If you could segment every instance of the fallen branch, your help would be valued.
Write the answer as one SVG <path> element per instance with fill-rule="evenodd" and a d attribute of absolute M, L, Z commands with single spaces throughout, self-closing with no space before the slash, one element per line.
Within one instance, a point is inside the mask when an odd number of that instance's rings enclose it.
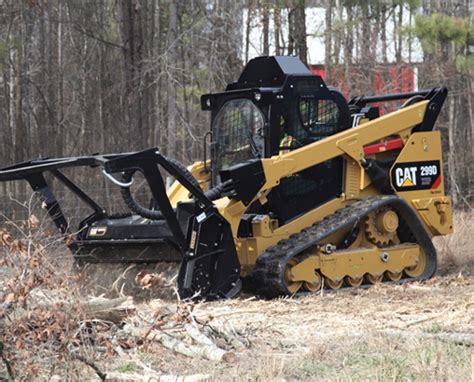
<path fill-rule="evenodd" d="M 79 306 L 77 309 L 77 303 L 70 302 L 66 302 L 59 305 L 57 303 L 47 303 L 44 301 L 38 304 L 34 304 L 30 303 L 30 307 L 35 307 L 52 310 L 60 309 L 62 311 L 78 309 L 81 315 L 84 320 L 98 320 L 107 321 L 115 323 L 120 323 L 129 315 L 136 310 L 131 297 L 127 297 L 112 299 L 108 299 L 100 297 L 83 302 L 78 302 Z M 6 314 L 4 317 L 0 318 L 0 325 L 2 322 L 2 318 L 10 322 L 14 322 L 28 317 L 30 310 L 22 308 L 17 308 Z"/>
<path fill-rule="evenodd" d="M 226 343 L 231 345 L 233 349 L 238 350 L 242 350 L 246 348 L 247 346 L 239 339 L 235 336 L 228 333 L 224 330 L 217 327 L 212 326 L 209 324 L 205 324 L 204 328 L 208 335 L 214 335 L 222 338 Z"/>
<path fill-rule="evenodd" d="M 186 324 L 185 323 L 184 328 L 191 338 L 192 338 L 199 344 L 205 345 L 208 346 L 216 346 L 212 340 L 202 333 L 196 325 L 192 324 Z"/>
<path fill-rule="evenodd" d="M 125 325 L 123 330 L 136 337 L 141 338 L 145 338 L 145 334 L 147 334 L 149 339 L 159 342 L 165 347 L 178 353 L 191 357 L 202 357 L 211 360 L 216 361 L 235 362 L 235 357 L 234 353 L 226 351 L 217 347 L 216 345 L 193 345 L 187 344 L 166 333 L 153 329 L 154 330 L 136 328 L 129 325 Z"/>
<path fill-rule="evenodd" d="M 107 381 L 124 382 L 130 381 L 145 382 L 153 381 L 160 382 L 196 382 L 207 381 L 210 379 L 210 375 L 206 374 L 199 374 L 183 376 L 173 375 L 164 375 L 148 373 L 145 374 L 109 372 L 111 373 L 107 373 Z"/>
<path fill-rule="evenodd" d="M 131 313 L 135 311 L 135 308 L 132 297 L 126 297 L 110 299 L 99 297 L 80 304 L 80 308 L 86 319 L 95 319 L 113 322 L 116 323 L 120 322 Z"/>
<path fill-rule="evenodd" d="M 7 372 L 11 380 L 14 381 L 15 378 L 14 377 L 13 371 L 10 364 L 9 360 L 4 356 L 3 351 L 4 347 L 3 342 L 0 341 L 0 357 L 2 360 L 7 370 Z"/>
<path fill-rule="evenodd" d="M 389 335 L 398 336 L 406 338 L 419 338 L 438 339 L 445 342 L 451 342 L 457 344 L 468 346 L 474 346 L 474 333 L 447 332 L 430 333 L 422 332 L 412 332 L 393 330 L 388 330 L 380 332 Z"/>
<path fill-rule="evenodd" d="M 98 366 L 92 361 L 78 354 L 71 352 L 70 354 L 72 358 L 80 361 L 84 363 L 93 369 L 102 381 L 106 381 L 107 375 L 107 374 L 102 372 Z"/>

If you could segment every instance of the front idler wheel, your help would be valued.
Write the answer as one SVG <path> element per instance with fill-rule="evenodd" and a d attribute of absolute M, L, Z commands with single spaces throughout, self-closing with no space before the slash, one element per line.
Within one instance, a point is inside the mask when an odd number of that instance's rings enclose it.
<path fill-rule="evenodd" d="M 412 278 L 416 278 L 421 276 L 425 270 L 427 263 L 427 259 L 425 254 L 421 249 L 420 252 L 419 256 L 417 260 L 417 264 L 414 266 L 405 269 L 404 271 L 407 276 Z"/>

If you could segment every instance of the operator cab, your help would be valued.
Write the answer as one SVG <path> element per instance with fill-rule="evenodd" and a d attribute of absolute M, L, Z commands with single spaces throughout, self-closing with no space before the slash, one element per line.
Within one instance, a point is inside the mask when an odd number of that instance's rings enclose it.
<path fill-rule="evenodd" d="M 237 82 L 228 85 L 225 92 L 203 95 L 201 99 L 202 110 L 211 110 L 211 163 L 213 185 L 220 183 L 219 172 L 235 165 L 251 159 L 269 157 L 286 153 L 335 134 L 351 126 L 351 117 L 347 101 L 341 93 L 333 88 L 327 87 L 321 77 L 313 74 L 296 56 L 257 57 L 248 63 Z M 282 224 L 339 195 L 343 187 L 343 158 L 337 158 L 304 170 L 300 173 L 282 180 L 281 184 L 268 195 L 268 206 L 253 206 L 249 209 L 259 213 L 274 213 Z M 282 142 L 287 136 L 291 136 L 292 148 L 282 147 Z"/>

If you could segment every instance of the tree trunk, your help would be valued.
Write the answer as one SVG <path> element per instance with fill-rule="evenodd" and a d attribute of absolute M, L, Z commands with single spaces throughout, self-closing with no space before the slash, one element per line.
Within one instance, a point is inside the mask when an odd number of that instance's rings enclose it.
<path fill-rule="evenodd" d="M 295 15 L 295 10 L 290 8 L 288 12 L 288 55 L 292 55 L 294 54 L 295 46 L 295 35 L 294 37 L 295 31 L 294 32 L 295 19 L 294 21 Z"/>
<path fill-rule="evenodd" d="M 305 6 L 305 0 L 298 0 L 295 8 L 294 19 L 294 28 L 295 38 L 296 52 L 304 64 L 308 65 L 308 53 L 306 37 L 307 37 L 306 27 Z"/>
<path fill-rule="evenodd" d="M 361 11 L 362 9 L 361 30 L 362 30 L 361 49 L 360 62 L 362 63 L 362 67 L 366 69 L 370 62 L 371 55 L 370 51 L 371 45 L 370 46 L 371 38 L 370 24 L 369 13 L 369 6 L 368 2 L 362 2 Z"/>
<path fill-rule="evenodd" d="M 335 28 L 332 18 L 333 17 L 331 14 L 331 27 L 333 31 L 332 39 L 333 41 L 332 43 L 333 47 L 331 48 L 333 57 L 333 62 L 336 67 L 339 67 L 340 61 L 344 38 L 343 15 L 344 8 L 341 3 L 341 0 L 336 0 L 335 5 L 337 12 L 337 28 Z M 335 0 L 328 0 L 332 3 Z M 334 77 L 334 73 L 332 76 Z"/>
<path fill-rule="evenodd" d="M 33 29 L 33 11 L 26 3 L 22 3 L 22 19 L 23 23 L 22 34 L 22 41 L 21 58 L 19 61 L 19 101 L 17 111 L 17 128 L 15 146 L 15 161 L 21 161 L 27 159 L 28 138 L 31 131 L 32 102 L 31 95 L 30 72 L 30 59 L 31 61 L 30 50 L 31 40 Z"/>
<path fill-rule="evenodd" d="M 262 15 L 263 35 L 263 52 L 262 52 L 264 56 L 268 56 L 269 54 L 269 8 L 268 3 L 264 2 L 261 6 Z"/>
<path fill-rule="evenodd" d="M 332 61 L 332 37 L 333 33 L 332 26 L 332 16 L 333 0 L 326 0 L 325 8 L 325 77 L 326 83 L 332 83 L 332 67 L 331 69 Z"/>
<path fill-rule="evenodd" d="M 253 0 L 248 0 L 247 13 L 246 25 L 245 34 L 245 62 L 248 62 L 249 60 L 250 37 L 251 29 L 251 21 L 253 9 Z"/>
<path fill-rule="evenodd" d="M 122 26 L 123 53 L 125 80 L 125 93 L 124 98 L 126 114 L 125 115 L 125 128 L 128 132 L 130 148 L 135 149 L 142 146 L 144 142 L 143 119 L 141 91 L 142 55 L 143 40 L 142 25 L 142 21 L 140 17 L 141 7 L 139 2 L 132 0 L 121 0 Z"/>
<path fill-rule="evenodd" d="M 402 49 L 403 41 L 402 37 L 403 9 L 403 5 L 398 5 L 399 11 L 397 19 L 395 11 L 394 13 L 394 28 L 396 35 L 394 39 L 395 47 L 395 51 L 397 74 L 397 88 L 394 90 L 397 92 L 401 91 L 401 77 L 402 55 Z"/>
<path fill-rule="evenodd" d="M 347 17 L 346 30 L 345 34 L 344 55 L 344 68 L 346 84 L 348 91 L 350 97 L 353 93 L 353 86 L 354 82 L 351 75 L 351 67 L 353 59 L 353 28 L 352 24 L 353 18 L 353 12 L 352 5 L 348 4 L 346 7 Z"/>
<path fill-rule="evenodd" d="M 275 51 L 275 55 L 282 55 L 280 42 L 281 26 L 281 10 L 278 2 L 275 2 L 274 9 L 273 20 L 274 18 L 274 35 Z"/>
<path fill-rule="evenodd" d="M 382 18 L 381 27 L 381 34 L 382 54 L 382 60 L 383 64 L 387 64 L 388 62 L 387 52 L 388 50 L 387 41 L 386 24 L 387 20 L 386 15 L 386 5 L 384 4 L 382 5 L 382 9 L 381 20 Z"/>
<path fill-rule="evenodd" d="M 177 150 L 177 127 L 176 122 L 177 112 L 176 85 L 175 81 L 177 81 L 176 74 L 176 68 L 178 57 L 177 24 L 177 2 L 174 0 L 170 0 L 169 5 L 168 53 L 167 62 L 168 82 L 167 87 L 168 91 L 167 100 L 167 115 L 168 119 L 167 124 L 167 155 L 171 157 L 175 157 Z"/>
<path fill-rule="evenodd" d="M 456 169 L 455 157 L 457 154 L 455 140 L 455 129 L 456 125 L 455 116 L 455 96 L 451 95 L 449 99 L 448 106 L 448 131 L 449 145 L 448 166 L 450 185 L 451 194 L 453 203 L 454 206 L 458 206 L 458 197 Z"/>

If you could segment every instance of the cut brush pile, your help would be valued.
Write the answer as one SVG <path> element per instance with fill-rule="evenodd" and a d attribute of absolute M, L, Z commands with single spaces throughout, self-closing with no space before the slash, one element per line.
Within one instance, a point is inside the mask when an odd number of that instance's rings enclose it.
<path fill-rule="evenodd" d="M 11 226 L 1 231 L 2 248 L 0 290 L 0 334 L 1 348 L 0 377 L 7 380 L 60 380 L 169 381 L 230 380 L 237 378 L 264 380 L 347 379 L 356 380 L 379 379 L 470 380 L 474 343 L 474 284 L 472 246 L 467 239 L 472 221 L 471 214 L 457 215 L 456 234 L 437 242 L 441 266 L 439 276 L 425 282 L 400 285 L 377 285 L 368 289 L 349 289 L 293 299 L 260 300 L 252 296 L 214 303 L 191 304 L 171 299 L 149 298 L 153 291 L 164 289 L 170 284 L 162 273 L 136 273 L 134 288 L 150 294 L 139 299 L 126 296 L 90 297 L 77 287 L 83 276 L 70 271 L 71 262 L 62 242 L 41 233 L 33 217 L 21 228 L 22 238 L 13 238 Z M 126 289 L 116 291 L 116 295 L 125 294 Z"/>

